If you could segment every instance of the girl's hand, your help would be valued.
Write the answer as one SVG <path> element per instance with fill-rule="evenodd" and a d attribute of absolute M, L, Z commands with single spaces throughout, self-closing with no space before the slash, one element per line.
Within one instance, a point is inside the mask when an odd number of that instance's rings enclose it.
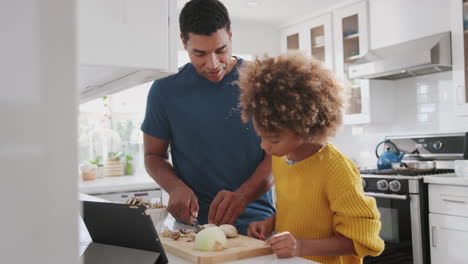
<path fill-rule="evenodd" d="M 299 241 L 295 239 L 295 237 L 288 232 L 285 232 L 274 235 L 265 242 L 271 247 L 273 251 L 277 256 L 279 258 L 287 258 L 297 256 L 299 256 Z"/>
<path fill-rule="evenodd" d="M 255 222 L 250 223 L 247 232 L 248 236 L 258 239 L 265 240 L 266 237 L 270 236 L 273 231 L 274 226 L 275 222 L 275 215 L 274 215 L 269 218 L 263 221 Z"/>

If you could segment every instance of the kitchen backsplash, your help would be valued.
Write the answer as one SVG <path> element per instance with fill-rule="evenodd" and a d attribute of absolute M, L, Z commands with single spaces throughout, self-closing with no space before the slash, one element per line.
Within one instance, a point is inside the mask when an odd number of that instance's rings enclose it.
<path fill-rule="evenodd" d="M 468 116 L 460 116 L 455 113 L 455 89 L 453 85 L 451 72 L 442 72 L 444 73 L 433 74 L 392 81 L 384 81 L 376 80 L 370 82 L 371 108 L 372 118 L 370 123 L 358 125 L 345 125 L 331 141 L 361 168 L 375 168 L 377 160 L 374 153 L 375 147 L 385 136 L 394 135 L 421 134 L 460 132 L 468 132 Z"/>

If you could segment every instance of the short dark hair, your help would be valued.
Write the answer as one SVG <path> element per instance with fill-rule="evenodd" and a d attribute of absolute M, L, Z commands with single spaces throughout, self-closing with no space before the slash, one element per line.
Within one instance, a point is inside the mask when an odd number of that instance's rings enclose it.
<path fill-rule="evenodd" d="M 180 30 L 182 35 L 185 40 L 188 40 L 188 33 L 208 36 L 222 28 L 226 28 L 229 33 L 230 29 L 231 23 L 227 9 L 219 0 L 191 0 L 185 4 L 180 14 L 179 19 Z"/>

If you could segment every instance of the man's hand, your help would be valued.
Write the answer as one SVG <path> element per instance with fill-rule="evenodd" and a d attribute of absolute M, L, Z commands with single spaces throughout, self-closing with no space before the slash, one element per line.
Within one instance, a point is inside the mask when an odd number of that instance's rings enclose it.
<path fill-rule="evenodd" d="M 191 215 L 197 217 L 199 208 L 197 198 L 191 189 L 186 186 L 182 186 L 174 189 L 170 194 L 168 205 L 168 210 L 172 215 L 175 218 L 180 221 L 190 224 L 190 220 L 189 219 Z"/>
<path fill-rule="evenodd" d="M 245 209 L 247 205 L 247 202 L 245 198 L 242 194 L 225 190 L 221 190 L 217 195 L 211 204 L 209 211 L 208 220 L 209 223 L 213 223 L 217 225 L 226 224 L 233 224 L 237 218 Z"/>
<path fill-rule="evenodd" d="M 255 222 L 250 223 L 247 232 L 248 236 L 258 239 L 265 240 L 266 237 L 270 236 L 273 231 L 275 223 L 275 215 L 274 215 L 269 218 L 263 221 Z"/>
<path fill-rule="evenodd" d="M 294 236 L 288 232 L 284 232 L 275 235 L 268 239 L 266 242 L 271 247 L 273 251 L 277 256 L 279 258 L 287 258 L 297 256 L 301 255 L 299 253 L 300 244 L 298 240 L 296 240 Z"/>

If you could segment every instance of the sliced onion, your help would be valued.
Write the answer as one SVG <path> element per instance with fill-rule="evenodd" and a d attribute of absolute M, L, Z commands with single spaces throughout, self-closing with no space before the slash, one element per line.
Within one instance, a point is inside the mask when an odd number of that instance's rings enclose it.
<path fill-rule="evenodd" d="M 202 251 L 214 251 L 221 250 L 227 246 L 227 239 L 225 234 L 220 228 L 215 226 L 216 227 L 210 227 L 202 230 L 196 235 L 195 240 L 195 249 Z"/>

